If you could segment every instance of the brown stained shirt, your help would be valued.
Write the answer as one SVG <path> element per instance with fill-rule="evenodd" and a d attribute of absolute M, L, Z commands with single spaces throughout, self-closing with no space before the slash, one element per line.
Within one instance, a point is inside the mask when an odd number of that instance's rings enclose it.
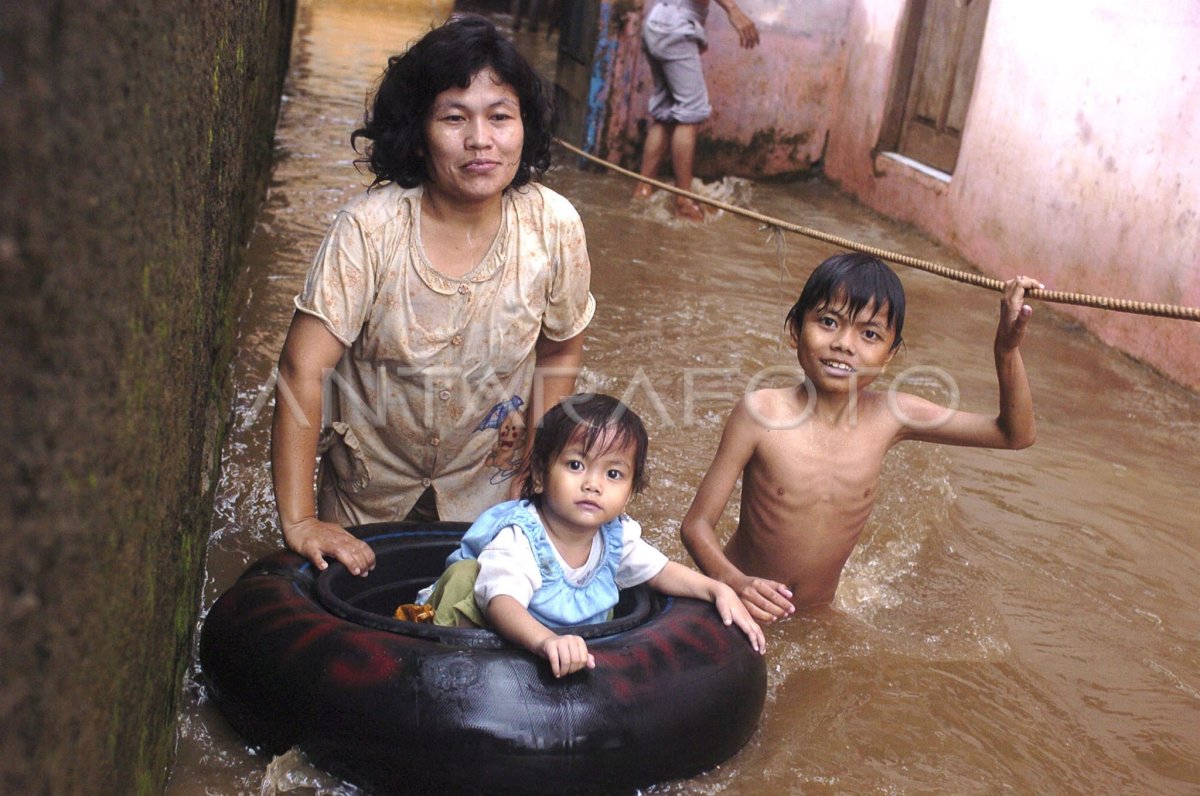
<path fill-rule="evenodd" d="M 555 341 L 576 337 L 591 320 L 596 305 L 589 291 L 590 267 L 583 227 L 576 211 L 565 198 L 538 184 L 504 193 L 502 222 L 491 248 L 475 268 L 460 278 L 449 278 L 433 268 L 424 255 L 419 234 L 422 188 L 379 187 L 354 199 L 338 212 L 294 305 L 319 319 L 348 349 L 326 383 L 319 483 L 319 517 L 346 525 L 402 519 L 428 486 L 434 487 L 441 519 L 473 521 L 483 510 L 505 499 L 516 465 L 512 458 L 532 389 L 536 342 L 540 333 Z"/>

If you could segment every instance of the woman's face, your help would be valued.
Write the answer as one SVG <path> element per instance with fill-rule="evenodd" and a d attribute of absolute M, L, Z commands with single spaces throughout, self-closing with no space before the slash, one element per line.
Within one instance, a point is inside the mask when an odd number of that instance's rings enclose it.
<path fill-rule="evenodd" d="M 485 202 L 498 196 L 512 181 L 519 166 L 524 140 L 524 131 L 518 94 L 510 85 L 501 82 L 491 69 L 487 68 L 476 74 L 467 88 L 453 87 L 439 93 L 429 111 L 424 124 L 426 162 L 429 179 L 425 189 L 450 202 L 472 203 Z"/>

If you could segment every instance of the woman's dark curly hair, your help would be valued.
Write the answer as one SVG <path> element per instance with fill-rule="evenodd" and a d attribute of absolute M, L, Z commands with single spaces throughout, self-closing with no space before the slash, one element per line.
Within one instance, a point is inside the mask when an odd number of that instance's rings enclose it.
<path fill-rule="evenodd" d="M 553 136 L 553 111 L 545 84 L 518 50 L 489 20 L 473 14 L 455 15 L 410 46 L 404 54 L 390 57 L 363 126 L 352 133 L 351 143 L 358 152 L 357 139 L 364 138 L 370 142 L 358 163 L 364 163 L 375 176 L 372 186 L 392 181 L 405 188 L 415 187 L 429 179 L 424 158 L 424 122 L 438 94 L 452 87 L 467 89 L 476 74 L 489 68 L 518 94 L 524 137 L 521 160 L 511 186 L 520 187 L 538 177 L 550 167 L 550 147 Z"/>

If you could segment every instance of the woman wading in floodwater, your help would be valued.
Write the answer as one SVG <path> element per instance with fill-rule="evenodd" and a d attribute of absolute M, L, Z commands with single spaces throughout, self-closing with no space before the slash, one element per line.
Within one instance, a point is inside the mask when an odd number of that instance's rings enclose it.
<path fill-rule="evenodd" d="M 454 17 L 390 60 L 363 126 L 351 137 L 368 141 L 362 161 L 375 177 L 371 187 L 338 211 L 309 272 L 281 354 L 271 448 L 274 487 L 285 543 L 324 570 L 327 558 L 339 559 L 353 574 L 364 575 L 375 565 L 373 551 L 343 528 L 347 525 L 404 519 L 471 521 L 486 508 L 513 495 L 527 447 L 525 429 L 572 389 L 582 356 L 583 332 L 595 310 L 584 233 L 578 214 L 566 199 L 533 181 L 550 166 L 551 114 L 544 86 L 528 63 L 491 23 L 479 16 Z M 317 496 L 312 488 L 313 460 L 320 453 Z"/>

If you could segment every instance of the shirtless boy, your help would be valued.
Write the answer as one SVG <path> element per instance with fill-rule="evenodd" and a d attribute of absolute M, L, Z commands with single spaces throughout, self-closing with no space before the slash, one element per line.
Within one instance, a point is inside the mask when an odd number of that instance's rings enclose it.
<path fill-rule="evenodd" d="M 680 535 L 702 572 L 733 587 L 756 620 L 766 623 L 833 600 L 843 568 L 875 504 L 884 455 L 897 441 L 912 440 L 976 447 L 1019 449 L 1033 444 L 1036 432 L 1030 391 L 1019 348 L 1032 311 L 1023 301 L 1025 290 L 1044 286 L 1023 276 L 1006 282 L 994 346 L 999 389 L 999 414 L 992 416 L 951 410 L 911 394 L 866 389 L 892 359 L 901 342 L 906 300 L 899 279 L 881 260 L 853 252 L 830 257 L 813 272 L 785 322 L 806 382 L 798 386 L 749 392 L 732 411 L 714 459 L 683 522 Z M 742 481 L 741 511 L 737 529 L 722 550 L 715 528 L 739 477 Z"/>

